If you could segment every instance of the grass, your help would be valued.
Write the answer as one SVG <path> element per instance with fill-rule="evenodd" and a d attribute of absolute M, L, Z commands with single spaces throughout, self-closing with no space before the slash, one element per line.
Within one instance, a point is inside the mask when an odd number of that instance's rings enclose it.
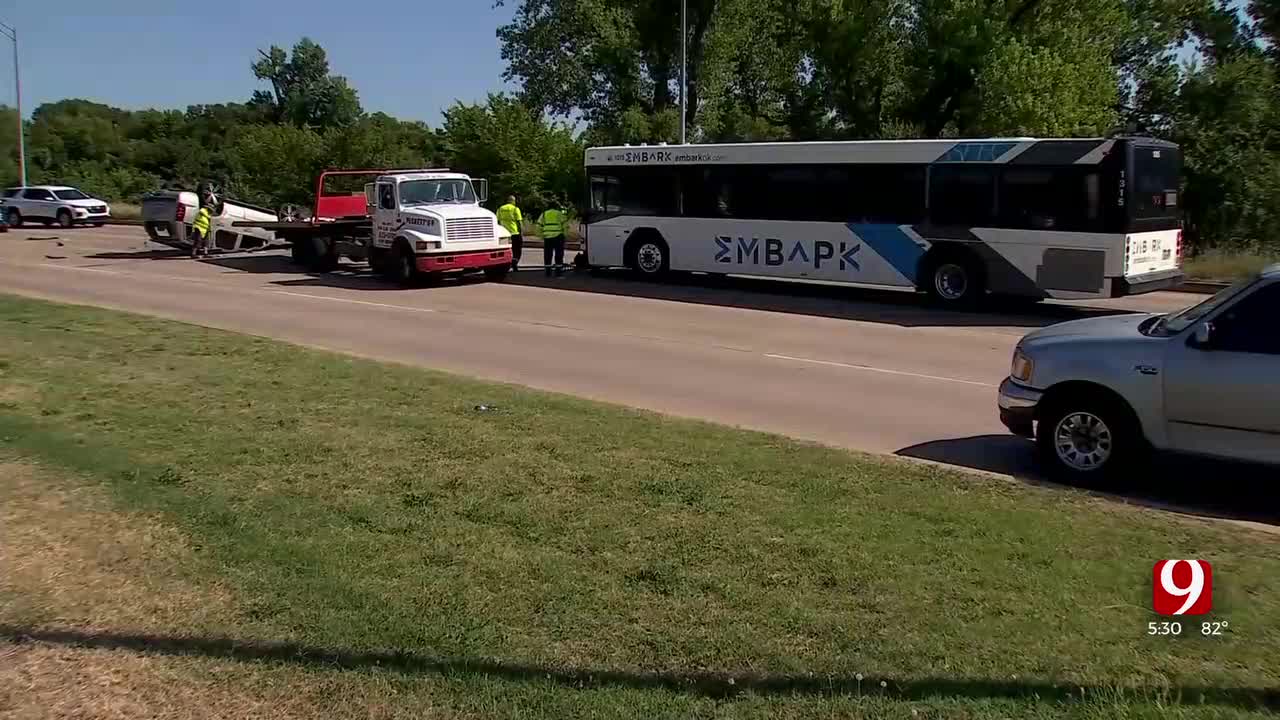
<path fill-rule="evenodd" d="M 1187 259 L 1184 264 L 1184 271 L 1188 278 L 1203 280 L 1233 281 L 1250 276 L 1268 265 L 1280 262 L 1280 254 L 1237 250 L 1208 250 Z"/>
<path fill-rule="evenodd" d="M 1280 564 L 1275 537 L 1113 504 L 1079 493 L 1033 488 L 744 432 L 119 313 L 0 296 L 0 533 L 0 564 L 26 563 L 0 581 L 0 637 L 28 634 L 46 642 L 0 645 L 29 687 L 83 686 L 83 702 L 108 702 L 92 679 L 109 672 L 187 717 L 249 701 L 301 717 L 349 716 L 514 717 L 1249 717 L 1276 701 Z M 1146 637 L 1152 561 L 1165 557 L 1201 557 L 1215 563 L 1215 619 L 1231 623 L 1224 636 Z"/>
<path fill-rule="evenodd" d="M 113 202 L 110 204 L 112 217 L 117 220 L 123 220 L 138 221 L 142 220 L 142 208 L 139 204 L 124 202 Z"/>

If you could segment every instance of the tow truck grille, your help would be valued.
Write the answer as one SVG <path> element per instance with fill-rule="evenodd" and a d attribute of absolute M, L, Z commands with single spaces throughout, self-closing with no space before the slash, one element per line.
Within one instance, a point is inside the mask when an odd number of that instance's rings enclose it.
<path fill-rule="evenodd" d="M 446 235 L 449 240 L 492 240 L 495 236 L 493 219 L 485 217 L 467 218 L 453 219 L 446 221 Z"/>

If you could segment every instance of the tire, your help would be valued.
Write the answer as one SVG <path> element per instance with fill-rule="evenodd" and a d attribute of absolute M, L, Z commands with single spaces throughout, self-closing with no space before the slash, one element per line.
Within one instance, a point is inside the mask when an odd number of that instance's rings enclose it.
<path fill-rule="evenodd" d="M 504 265 L 486 268 L 485 267 L 484 274 L 487 280 L 491 282 L 504 282 L 506 279 L 510 270 L 510 266 Z"/>
<path fill-rule="evenodd" d="M 102 227 L 106 224 L 103 222 L 96 222 L 92 223 L 92 227 L 98 228 Z"/>
<path fill-rule="evenodd" d="M 670 265 L 670 253 L 668 244 L 656 233 L 649 232 L 634 238 L 628 243 L 625 261 L 628 267 L 636 274 L 641 277 L 654 279 L 664 277 L 669 273 Z"/>
<path fill-rule="evenodd" d="M 391 261 L 388 268 L 389 275 L 400 287 L 412 287 L 420 280 L 416 264 L 416 256 L 405 244 L 398 244 L 393 248 Z"/>
<path fill-rule="evenodd" d="M 60 209 L 56 215 L 57 224 L 62 228 L 66 229 L 71 227 L 74 223 L 72 213 L 65 209 Z"/>
<path fill-rule="evenodd" d="M 305 243 L 310 246 L 308 268 L 315 272 L 331 272 L 338 267 L 337 245 L 335 239 L 321 236 L 308 239 Z"/>
<path fill-rule="evenodd" d="M 1038 419 L 1036 430 L 1037 448 L 1042 462 L 1055 479 L 1089 487 L 1102 481 L 1113 481 L 1123 478 L 1145 452 L 1146 445 L 1137 422 L 1129 408 L 1121 401 L 1096 393 L 1074 391 L 1052 398 Z"/>
<path fill-rule="evenodd" d="M 306 266 L 308 263 L 309 248 L 307 239 L 303 238 L 293 238 L 290 242 L 290 255 L 292 262 L 299 265 Z"/>
<path fill-rule="evenodd" d="M 23 225 L 23 218 L 20 211 L 14 207 L 8 210 L 6 218 L 8 226 L 15 228 L 21 228 Z"/>
<path fill-rule="evenodd" d="M 368 250 L 367 260 L 372 273 L 380 276 L 386 274 L 387 256 L 387 251 L 383 249 L 370 246 Z"/>
<path fill-rule="evenodd" d="M 985 295 L 985 280 L 979 262 L 968 253 L 961 251 L 939 253 L 927 259 L 922 268 L 921 285 L 934 303 L 942 307 L 961 308 L 975 308 Z"/>

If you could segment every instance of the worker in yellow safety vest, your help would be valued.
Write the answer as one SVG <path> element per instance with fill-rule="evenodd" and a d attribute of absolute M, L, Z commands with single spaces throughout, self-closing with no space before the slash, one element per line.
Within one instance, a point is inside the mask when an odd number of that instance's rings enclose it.
<path fill-rule="evenodd" d="M 522 255 L 523 239 L 521 234 L 523 218 L 521 210 L 516 204 L 516 199 L 515 195 L 509 195 L 507 203 L 501 206 L 496 213 L 499 224 L 509 232 L 511 237 L 512 257 L 512 270 L 518 270 L 519 263 Z"/>
<path fill-rule="evenodd" d="M 554 205 L 550 205 L 542 212 L 537 221 L 543 242 L 544 270 L 547 277 L 551 277 L 553 270 L 557 277 L 561 276 L 564 262 L 565 230 L 566 214 Z"/>
<path fill-rule="evenodd" d="M 201 255 L 208 256 L 208 238 L 210 230 L 211 213 L 207 205 L 201 205 L 192 224 L 191 258 L 195 258 Z"/>

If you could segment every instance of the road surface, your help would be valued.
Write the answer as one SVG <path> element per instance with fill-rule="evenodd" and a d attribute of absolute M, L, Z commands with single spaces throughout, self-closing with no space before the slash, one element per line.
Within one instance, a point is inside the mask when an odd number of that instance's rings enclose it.
<path fill-rule="evenodd" d="M 1175 310 L 1196 300 L 1196 296 L 1163 292 L 1121 300 L 1017 306 L 994 313 L 963 313 L 930 309 L 914 296 L 898 292 L 800 287 L 734 279 L 656 285 L 617 276 L 572 273 L 560 280 L 546 280 L 537 272 L 518 272 L 506 285 L 469 281 L 405 290 L 374 280 L 358 265 L 332 275 L 305 275 L 275 251 L 194 261 L 147 241 L 139 227 L 14 230 L 0 237 L 0 287 L 24 295 L 123 309 L 377 358 L 414 364 L 669 413 L 769 431 L 860 450 L 908 455 L 1005 473 L 1027 472 L 1031 460 L 1025 443 L 1009 437 L 996 418 L 994 397 L 1018 338 L 1027 331 L 1049 323 L 1101 313 Z"/>
<path fill-rule="evenodd" d="M 139 227 L 66 230 L 14 230 L 0 236 L 0 291 L 132 311 L 375 358 L 419 365 L 689 417 L 769 431 L 843 447 L 941 462 L 1039 483 L 1030 442 L 1010 436 L 996 418 L 995 393 L 1019 337 L 1038 326 L 1102 313 L 1173 311 L 1202 299 L 1192 294 L 1156 293 L 1118 300 L 1010 306 L 991 314 L 931 310 L 914 294 L 701 277 L 670 284 L 651 284 L 615 275 L 572 274 L 548 281 L 537 271 L 517 273 L 504 284 L 464 281 L 405 291 L 372 278 L 361 265 L 319 276 L 302 273 L 277 251 L 193 261 L 147 241 Z M 1201 516 L 1230 518 L 1272 533 L 1280 533 L 1280 488 L 1266 476 L 1170 463 L 1112 497 Z"/>

